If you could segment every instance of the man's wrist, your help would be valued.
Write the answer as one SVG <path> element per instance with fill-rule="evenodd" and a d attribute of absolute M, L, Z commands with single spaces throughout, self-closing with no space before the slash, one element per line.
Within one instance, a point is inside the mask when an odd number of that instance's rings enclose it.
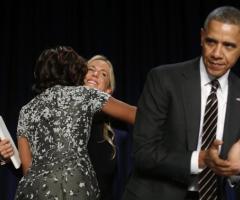
<path fill-rule="evenodd" d="M 191 163 L 190 170 L 191 174 L 199 174 L 202 170 L 202 168 L 199 168 L 199 153 L 201 152 L 197 151 L 193 151 L 192 154 L 191 159 Z"/>
<path fill-rule="evenodd" d="M 206 157 L 206 151 L 201 150 L 199 153 L 199 158 L 198 162 L 199 164 L 199 168 L 202 169 L 206 167 L 205 159 Z"/>

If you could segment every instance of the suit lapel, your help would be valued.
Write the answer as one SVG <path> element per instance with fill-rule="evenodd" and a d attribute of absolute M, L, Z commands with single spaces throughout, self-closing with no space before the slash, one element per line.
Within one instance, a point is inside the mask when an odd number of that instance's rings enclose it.
<path fill-rule="evenodd" d="M 196 59 L 187 69 L 183 74 L 182 95 L 183 100 L 186 119 L 187 135 L 187 148 L 190 150 L 196 150 L 198 142 L 199 129 L 200 123 L 201 101 L 201 95 L 200 78 L 200 74 L 199 59 Z"/>
<path fill-rule="evenodd" d="M 236 79 L 230 72 L 229 77 L 229 84 L 228 99 L 226 111 L 225 121 L 223 139 L 224 143 L 222 147 L 221 154 L 222 157 L 225 158 L 227 157 L 227 153 L 229 150 L 232 144 L 237 140 L 239 132 L 240 114 L 240 88 L 236 81 Z"/>

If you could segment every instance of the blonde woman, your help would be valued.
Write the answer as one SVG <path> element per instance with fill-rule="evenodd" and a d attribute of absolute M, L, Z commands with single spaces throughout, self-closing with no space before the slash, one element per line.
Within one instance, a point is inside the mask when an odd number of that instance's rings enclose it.
<path fill-rule="evenodd" d="M 92 126 L 91 134 L 90 139 L 88 145 L 88 149 L 91 160 L 98 180 L 98 184 L 101 192 L 100 197 L 101 200 L 113 200 L 114 198 L 113 190 L 114 182 L 114 178 L 116 177 L 117 171 L 116 147 L 115 142 L 115 133 L 110 124 L 109 119 L 110 118 L 102 112 L 95 114 Z M 109 94 L 113 94 L 115 87 L 115 79 L 114 72 L 112 64 L 105 56 L 101 55 L 96 55 L 88 60 L 88 71 L 85 77 L 84 82 L 85 85 L 94 88 L 98 89 Z"/>

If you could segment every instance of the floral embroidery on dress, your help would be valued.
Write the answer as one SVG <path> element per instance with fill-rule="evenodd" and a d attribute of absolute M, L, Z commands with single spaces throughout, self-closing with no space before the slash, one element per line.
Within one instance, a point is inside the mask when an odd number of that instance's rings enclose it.
<path fill-rule="evenodd" d="M 109 97 L 109 95 L 100 91 L 82 86 L 63 86 L 57 85 L 44 91 L 33 99 L 21 109 L 19 117 L 17 137 L 25 137 L 28 139 L 32 153 L 32 165 L 27 175 L 23 177 L 19 183 L 16 196 L 18 200 L 24 199 L 46 200 L 44 199 L 61 200 L 65 199 L 70 200 L 94 200 L 99 198 L 99 191 L 95 174 L 88 155 L 87 148 L 93 115 L 100 110 Z"/>

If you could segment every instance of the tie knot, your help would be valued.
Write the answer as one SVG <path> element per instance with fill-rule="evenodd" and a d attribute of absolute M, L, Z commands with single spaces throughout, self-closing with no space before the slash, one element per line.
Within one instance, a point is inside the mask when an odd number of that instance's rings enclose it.
<path fill-rule="evenodd" d="M 211 92 L 214 92 L 214 94 L 217 90 L 219 86 L 219 81 L 216 79 L 215 79 L 211 81 L 212 89 L 211 87 Z"/>

